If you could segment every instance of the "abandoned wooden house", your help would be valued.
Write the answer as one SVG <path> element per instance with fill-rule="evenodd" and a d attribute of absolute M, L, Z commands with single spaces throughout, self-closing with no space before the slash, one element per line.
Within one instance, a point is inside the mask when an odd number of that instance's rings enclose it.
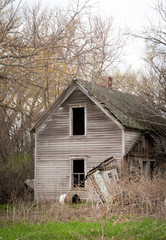
<path fill-rule="evenodd" d="M 116 157 L 116 163 L 120 172 L 124 165 L 130 172 L 136 166 L 148 176 L 146 177 L 151 177 L 152 172 L 156 166 L 159 172 L 165 171 L 166 165 L 163 161 L 157 161 L 162 156 L 159 150 L 157 154 L 155 148 L 159 148 L 157 135 L 152 134 L 148 126 L 136 116 L 131 116 L 131 109 L 135 107 L 135 103 L 139 98 L 129 94 L 111 90 L 105 87 L 79 80 L 73 80 L 58 98 L 47 113 L 33 126 L 32 130 L 35 134 L 35 200 L 51 200 L 57 198 L 62 194 L 79 194 L 80 198 L 88 199 L 91 191 L 91 186 L 88 181 L 84 181 L 86 174 L 92 169 L 110 157 Z"/>

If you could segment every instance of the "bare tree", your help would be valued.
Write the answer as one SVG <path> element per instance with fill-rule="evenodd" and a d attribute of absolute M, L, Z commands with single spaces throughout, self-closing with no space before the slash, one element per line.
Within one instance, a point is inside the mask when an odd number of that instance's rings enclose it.
<path fill-rule="evenodd" d="M 1 128 L 0 135 L 0 162 L 4 166 L 0 169 L 9 169 L 10 161 L 17 165 L 20 158 L 25 167 L 24 162 L 31 158 L 27 153 L 33 153 L 33 136 L 28 132 L 33 123 L 52 103 L 74 76 L 91 81 L 98 81 L 105 71 L 109 69 L 119 58 L 124 43 L 119 34 L 115 34 L 112 23 L 112 19 L 104 20 L 100 17 L 92 16 L 90 11 L 91 7 L 88 0 L 71 5 L 67 10 L 54 10 L 44 9 L 38 4 L 30 8 L 26 8 L 21 19 L 19 13 L 20 3 L 14 8 L 13 6 L 14 0 L 0 0 L 0 124 Z M 13 172 L 13 184 L 15 185 L 20 175 L 22 183 L 25 175 L 19 172 L 19 176 Z M 7 175 L 6 183 L 11 175 Z M 2 176 L 0 183 L 4 182 Z"/>
<path fill-rule="evenodd" d="M 119 34 L 115 34 L 112 24 L 112 19 L 104 20 L 100 17 L 91 16 L 89 1 L 74 4 L 66 10 L 61 11 L 57 9 L 54 10 L 44 9 L 38 4 L 30 8 L 24 9 L 24 13 L 21 19 L 18 16 L 19 4 L 15 10 L 12 6 L 13 1 L 1 0 L 1 17 L 3 14 L 8 21 L 3 21 L 3 16 L 0 21 L 3 26 L 1 29 L 1 37 L 0 42 L 1 46 L 0 59 L 1 77 L 0 102 L 2 118 L 1 119 L 1 126 L 4 126 L 4 131 L 1 132 L 1 139 L 6 139 L 7 144 L 1 144 L 1 155 L 6 157 L 8 151 L 7 148 L 17 152 L 24 152 L 30 150 L 30 143 L 33 137 L 29 135 L 28 130 L 32 124 L 52 103 L 68 83 L 74 76 L 88 80 L 94 81 L 98 81 L 104 72 L 110 68 L 119 58 L 124 43 Z"/>
<path fill-rule="evenodd" d="M 138 116 L 144 120 L 151 128 L 152 130 L 156 131 L 157 128 L 162 136 L 166 136 L 166 84 L 166 30 L 166 5 L 164 0 L 158 0 L 157 4 L 154 6 L 154 10 L 158 15 L 158 19 L 159 19 L 158 23 L 154 23 L 149 19 L 149 25 L 143 28 L 143 31 L 140 33 L 130 34 L 136 38 L 140 38 L 144 40 L 146 44 L 146 50 L 144 58 L 145 66 L 141 73 L 136 77 L 135 85 L 137 86 L 137 90 L 136 94 L 140 96 L 142 100 L 142 105 L 145 110 L 144 115 L 143 113 Z"/>

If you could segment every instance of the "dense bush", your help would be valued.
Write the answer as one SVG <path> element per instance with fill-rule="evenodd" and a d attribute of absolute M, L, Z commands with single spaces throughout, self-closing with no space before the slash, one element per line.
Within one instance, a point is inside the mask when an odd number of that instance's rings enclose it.
<path fill-rule="evenodd" d="M 26 186 L 25 181 L 26 179 L 30 178 L 34 178 L 33 175 L 33 156 L 31 155 L 12 154 L 11 156 L 4 161 L 4 160 L 0 162 L 0 203 L 8 202 L 10 201 L 14 202 L 20 200 L 29 200 L 32 196 L 32 190 L 31 190 Z"/>

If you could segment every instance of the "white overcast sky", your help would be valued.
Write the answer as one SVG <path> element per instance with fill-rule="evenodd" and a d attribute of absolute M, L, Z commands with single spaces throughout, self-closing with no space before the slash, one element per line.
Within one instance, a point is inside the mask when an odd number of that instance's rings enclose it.
<path fill-rule="evenodd" d="M 112 16 L 114 20 L 114 26 L 117 26 L 117 28 L 129 28 L 137 31 L 141 30 L 141 27 L 148 24 L 148 19 L 153 22 L 157 21 L 157 17 L 153 8 L 152 8 L 157 1 L 158 0 L 91 0 L 91 2 L 96 4 L 96 13 L 98 10 L 99 14 L 103 14 L 106 16 Z M 124 59 L 125 65 L 122 66 L 124 68 L 130 65 L 135 69 L 140 68 L 142 63 L 141 58 L 142 53 L 143 55 L 144 46 L 143 42 L 140 40 L 135 42 L 131 41 L 129 42 L 125 49 L 126 56 Z M 64 8 L 68 6 L 71 0 L 41 0 L 41 5 L 46 6 L 51 8 L 54 7 Z M 24 0 L 22 2 L 30 5 L 35 3 L 34 0 Z M 82 0 L 79 1 L 82 2 Z"/>

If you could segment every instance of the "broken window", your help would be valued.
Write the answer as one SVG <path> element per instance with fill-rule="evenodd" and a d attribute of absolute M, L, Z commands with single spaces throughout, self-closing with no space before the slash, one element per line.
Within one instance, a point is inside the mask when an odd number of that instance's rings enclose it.
<path fill-rule="evenodd" d="M 80 107 L 76 108 L 72 108 L 72 135 L 85 135 L 85 108 L 83 107 Z"/>
<path fill-rule="evenodd" d="M 154 170 L 155 168 L 155 161 L 143 161 L 143 172 L 145 176 L 151 179 L 152 179 Z"/>
<path fill-rule="evenodd" d="M 85 174 L 84 159 L 75 159 L 77 160 L 73 160 L 73 167 L 72 182 L 72 186 L 75 187 L 85 187 L 84 178 L 85 178 Z"/>
<path fill-rule="evenodd" d="M 150 161 L 150 175 L 151 178 L 152 180 L 153 176 L 155 168 L 155 161 Z"/>
<path fill-rule="evenodd" d="M 149 162 L 147 161 L 143 161 L 143 173 L 147 178 L 149 175 Z"/>

